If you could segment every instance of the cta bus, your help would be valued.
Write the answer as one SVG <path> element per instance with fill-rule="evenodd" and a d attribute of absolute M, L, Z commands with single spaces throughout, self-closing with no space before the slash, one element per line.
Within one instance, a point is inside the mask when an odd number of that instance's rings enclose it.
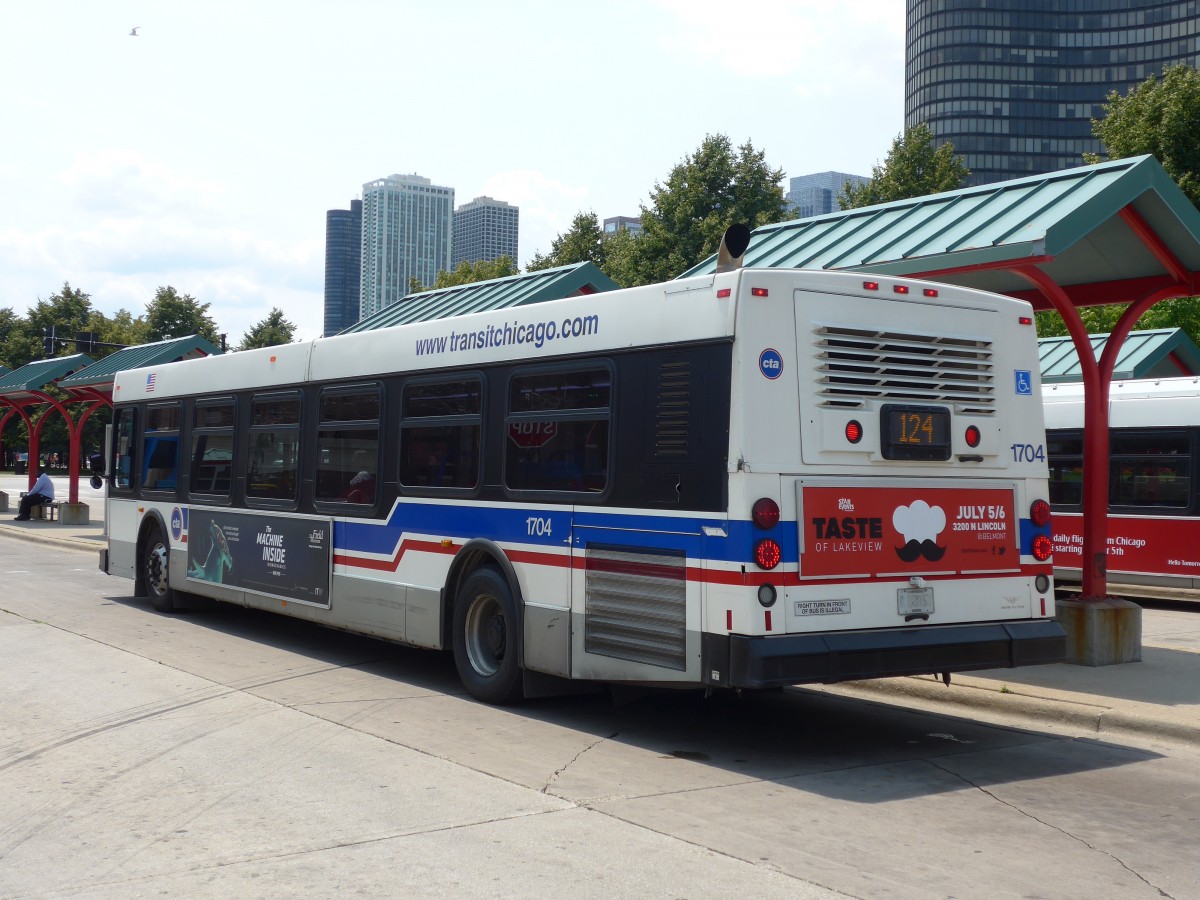
<path fill-rule="evenodd" d="M 1106 551 L 1109 587 L 1140 593 L 1140 585 L 1192 590 L 1200 587 L 1200 498 L 1197 494 L 1197 463 L 1200 459 L 1200 377 L 1119 380 L 1111 384 L 1109 410 L 1109 522 Z M 1066 582 L 1079 582 L 1082 547 L 1083 386 L 1079 384 L 1048 385 L 1044 392 L 1051 502 L 1054 513 L 1054 571 Z"/>
<path fill-rule="evenodd" d="M 1066 642 L 1054 615 L 1048 492 L 1037 348 L 1030 306 L 1013 298 L 905 279 L 797 270 L 736 268 L 661 284 L 477 313 L 118 373 L 103 571 L 134 580 L 134 591 L 165 613 L 190 593 L 410 645 L 451 652 L 466 690 L 481 701 L 504 703 L 565 687 L 568 681 L 741 689 L 1060 662 Z"/>

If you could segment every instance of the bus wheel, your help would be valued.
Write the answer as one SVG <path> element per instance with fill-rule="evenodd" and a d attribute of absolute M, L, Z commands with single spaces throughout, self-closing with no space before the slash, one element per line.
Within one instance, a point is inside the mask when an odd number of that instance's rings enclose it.
<path fill-rule="evenodd" d="M 175 593 L 169 585 L 169 559 L 170 551 L 159 526 L 153 525 L 148 532 L 141 551 L 141 574 L 153 608 L 160 612 L 172 612 L 175 608 Z"/>
<path fill-rule="evenodd" d="M 519 664 L 519 629 L 515 600 L 506 581 L 497 570 L 485 567 L 477 570 L 468 577 L 459 591 L 455 603 L 453 621 L 453 655 L 460 678 L 469 693 L 477 699 L 488 703 L 505 704 L 522 699 L 522 674 Z"/>

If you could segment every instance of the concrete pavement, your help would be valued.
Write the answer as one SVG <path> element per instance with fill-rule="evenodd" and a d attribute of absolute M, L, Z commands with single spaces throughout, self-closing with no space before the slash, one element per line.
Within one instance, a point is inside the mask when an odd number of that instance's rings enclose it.
<path fill-rule="evenodd" d="M 1171 609 L 1146 609 L 1143 620 L 1143 655 L 1142 662 L 1100 667 L 1057 665 L 1015 669 L 999 669 L 954 676 L 950 687 L 931 677 L 890 678 L 820 687 L 827 693 L 934 708 L 956 706 L 976 718 L 1018 719 L 1036 727 L 1102 734 L 1124 734 L 1200 746 L 1200 602 L 1179 602 Z M 72 549 L 95 551 L 106 545 L 103 492 L 94 490 L 81 480 L 80 501 L 90 505 L 90 524 L 72 525 L 44 521 L 14 522 L 16 499 L 26 487 L 26 479 L 5 473 L 0 476 L 0 488 L 10 496 L 10 511 L 0 514 L 0 536 L 49 543 Z M 67 494 L 66 478 L 55 478 L 57 494 L 63 499 Z"/>

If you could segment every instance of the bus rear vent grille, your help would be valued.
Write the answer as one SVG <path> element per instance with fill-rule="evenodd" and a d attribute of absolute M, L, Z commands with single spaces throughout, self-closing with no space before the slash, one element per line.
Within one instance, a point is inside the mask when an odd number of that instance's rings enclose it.
<path fill-rule="evenodd" d="M 857 408 L 872 400 L 943 404 L 954 407 L 957 412 L 991 416 L 995 411 L 995 389 L 991 340 L 918 334 L 839 326 L 818 326 L 814 332 L 818 395 L 822 406 L 838 408 Z"/>
<path fill-rule="evenodd" d="M 690 363 L 685 361 L 664 363 L 659 367 L 656 400 L 654 456 L 660 458 L 677 458 L 687 456 L 690 418 L 690 396 L 691 378 Z"/>
<path fill-rule="evenodd" d="M 589 545 L 585 554 L 585 650 L 589 653 L 683 671 L 686 667 L 685 651 L 686 639 L 686 558 L 682 552 L 647 552 L 642 549 Z"/>

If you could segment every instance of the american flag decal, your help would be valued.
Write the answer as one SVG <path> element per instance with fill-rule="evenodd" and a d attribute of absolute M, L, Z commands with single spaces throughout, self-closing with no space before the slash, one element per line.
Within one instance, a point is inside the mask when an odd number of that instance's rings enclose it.
<path fill-rule="evenodd" d="M 152 373 L 147 376 L 145 388 L 146 392 L 150 392 L 154 391 L 155 387 L 156 373 Z"/>

